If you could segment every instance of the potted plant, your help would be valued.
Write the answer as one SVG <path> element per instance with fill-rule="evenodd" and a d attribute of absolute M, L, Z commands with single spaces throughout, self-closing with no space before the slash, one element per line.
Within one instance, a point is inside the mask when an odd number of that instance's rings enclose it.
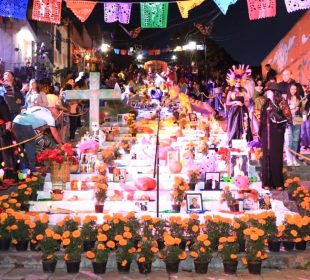
<path fill-rule="evenodd" d="M 95 200 L 96 198 L 95 211 L 97 213 L 103 213 L 104 203 L 107 197 L 107 193 L 108 185 L 104 183 L 98 183 L 98 181 L 95 185 Z"/>
<path fill-rule="evenodd" d="M 160 258 L 163 259 L 166 265 L 166 269 L 167 273 L 177 273 L 178 271 L 180 260 L 184 260 L 187 256 L 185 252 L 180 247 L 181 239 L 176 237 L 177 238 L 175 238 L 168 234 L 166 234 L 164 238 L 165 247 L 164 249 L 160 251 Z"/>
<path fill-rule="evenodd" d="M 154 236 L 154 240 L 156 240 L 158 245 L 159 250 L 162 250 L 164 247 L 165 246 L 163 238 L 164 232 L 166 231 L 167 225 L 167 221 L 156 217 L 152 218 L 152 220 L 154 227 L 154 233 L 153 231 Z"/>
<path fill-rule="evenodd" d="M 13 224 L 14 224 L 15 220 L 13 214 L 12 216 L 12 211 L 8 210 L 7 210 L 4 212 L 0 213 L 0 251 L 5 251 L 9 250 L 10 245 L 12 240 L 11 235 L 11 231 L 10 229 Z"/>
<path fill-rule="evenodd" d="M 142 237 L 142 240 L 138 243 L 137 254 L 137 260 L 139 271 L 142 274 L 147 274 L 151 272 L 152 261 L 153 262 L 154 261 L 156 253 L 158 252 L 158 249 L 157 242 L 149 239 L 146 237 Z"/>
<path fill-rule="evenodd" d="M 244 234 L 246 239 L 246 259 L 247 260 L 243 259 L 243 263 L 247 263 L 249 272 L 252 274 L 260 274 L 261 272 L 261 268 L 262 260 L 266 259 L 269 256 L 266 254 L 265 247 L 265 243 L 264 241 L 266 237 L 265 234 L 264 230 L 261 229 L 256 227 L 252 227 L 250 226 L 244 230 Z"/>
<path fill-rule="evenodd" d="M 186 232 L 189 238 L 190 244 L 191 245 L 195 241 L 197 237 L 200 233 L 200 224 L 199 215 L 194 213 L 195 214 L 191 214 L 188 220 L 187 225 Z"/>
<path fill-rule="evenodd" d="M 221 203 L 226 202 L 231 212 L 238 212 L 239 210 L 239 204 L 238 200 L 234 198 L 231 191 L 230 192 L 229 186 L 225 186 L 223 191 L 221 195 Z"/>
<path fill-rule="evenodd" d="M 129 230 L 132 235 L 132 238 L 135 246 L 137 245 L 140 239 L 141 238 L 139 234 L 140 226 L 140 220 L 135 216 L 135 212 L 130 212 L 126 215 L 125 220 L 126 218 L 126 228 L 127 226 Z"/>
<path fill-rule="evenodd" d="M 72 148 L 71 144 L 65 144 L 59 149 L 47 149 L 37 154 L 37 161 L 40 162 L 46 162 L 49 164 L 51 173 L 51 181 L 54 182 L 62 182 L 64 183 L 70 181 L 70 167 L 71 163 L 75 160 L 74 157 L 74 152 Z"/>
<path fill-rule="evenodd" d="M 219 238 L 224 235 L 225 236 L 230 236 L 233 230 L 232 227 L 232 220 L 218 215 L 212 216 L 207 215 L 206 217 L 205 215 L 205 226 L 204 224 L 205 233 L 208 234 L 209 239 L 211 242 L 211 248 L 215 251 L 217 250 Z"/>
<path fill-rule="evenodd" d="M 63 222 L 63 231 L 68 231 L 72 232 L 78 229 L 79 229 L 80 224 L 81 222 L 81 218 L 78 216 L 76 216 L 72 217 L 68 215 L 64 217 Z"/>
<path fill-rule="evenodd" d="M 196 240 L 190 249 L 190 255 L 194 260 L 195 272 L 198 273 L 203 274 L 207 273 L 208 269 L 208 265 L 212 258 L 212 250 L 210 247 L 211 243 L 208 239 L 208 235 L 206 234 L 201 234 L 196 237 Z"/>
<path fill-rule="evenodd" d="M 19 186 L 18 185 L 17 195 L 17 199 L 19 203 L 21 203 L 20 211 L 21 210 L 27 212 L 29 211 L 29 207 L 30 207 L 29 201 L 32 191 L 32 189 L 31 188 L 26 185 L 28 184 L 23 184 Z"/>
<path fill-rule="evenodd" d="M 133 242 L 132 238 L 132 234 L 128 231 L 124 231 L 123 235 L 119 235 L 115 236 L 115 239 L 118 243 L 118 247 L 116 251 L 116 258 L 118 271 L 121 273 L 129 273 L 131 263 L 135 256 L 136 249 Z"/>
<path fill-rule="evenodd" d="M 98 241 L 95 248 L 90 251 L 87 251 L 86 255 L 88 259 L 92 260 L 92 264 L 94 273 L 97 274 L 101 274 L 105 273 L 106 269 L 106 266 L 108 259 L 110 251 L 110 248 L 106 246 L 106 243 L 108 239 L 107 235 L 103 234 L 104 233 L 99 233 L 97 236 L 97 241 Z"/>
<path fill-rule="evenodd" d="M 305 197 L 310 197 L 309 191 L 306 187 L 302 186 L 299 186 L 294 192 L 293 190 L 292 196 L 297 203 L 299 203 L 304 200 Z"/>
<path fill-rule="evenodd" d="M 199 181 L 201 176 L 201 172 L 200 169 L 189 169 L 187 172 L 187 173 L 189 180 L 189 184 L 188 182 L 189 188 L 189 190 L 195 190 L 195 187 L 198 182 Z"/>
<path fill-rule="evenodd" d="M 184 237 L 185 230 L 187 227 L 187 223 L 184 222 L 180 216 L 171 216 L 170 218 L 169 216 L 169 221 L 168 226 L 169 230 L 169 234 L 174 237 L 177 238 L 181 239 L 181 243 L 179 245 L 182 250 L 185 250 L 186 245 L 186 241 Z"/>
<path fill-rule="evenodd" d="M 39 215 L 34 216 L 35 226 L 31 231 L 30 249 L 33 251 L 39 249 L 37 237 L 39 235 L 43 235 L 45 231 L 48 227 L 49 217 L 47 214 L 42 214 L 41 216 Z"/>
<path fill-rule="evenodd" d="M 244 229 L 247 228 L 248 217 L 247 215 L 243 215 L 238 218 L 234 218 L 233 225 L 233 230 L 236 234 L 239 246 L 239 252 L 244 252 L 245 250 L 245 240 L 243 232 Z"/>
<path fill-rule="evenodd" d="M 270 211 L 269 211 L 265 213 L 266 217 L 267 218 L 259 220 L 260 224 L 262 224 L 266 234 L 266 238 L 268 239 L 268 247 L 269 251 L 274 252 L 278 252 L 280 251 L 281 241 L 277 238 L 278 231 L 276 223 L 276 217 L 274 212 Z"/>
<path fill-rule="evenodd" d="M 12 239 L 12 243 L 16 246 L 16 250 L 19 251 L 26 251 L 28 247 L 29 242 L 31 235 L 31 229 L 35 228 L 35 223 L 30 221 L 30 216 L 25 214 L 23 214 L 20 212 L 16 212 L 15 211 L 14 216 L 15 221 L 10 228 L 11 232 Z"/>
<path fill-rule="evenodd" d="M 286 251 L 294 250 L 294 246 L 296 242 L 296 249 L 301 250 L 305 250 L 306 248 L 306 243 L 305 238 L 307 239 L 309 235 L 309 218 L 307 217 L 303 217 L 298 214 L 294 214 L 296 215 L 286 215 L 285 218 L 284 225 L 280 226 L 279 225 L 279 229 L 282 233 L 283 243 L 283 245 Z"/>
<path fill-rule="evenodd" d="M 235 274 L 237 270 L 238 262 L 239 244 L 237 238 L 237 236 L 233 235 L 229 236 L 223 236 L 219 238 L 219 244 L 218 249 L 222 259 L 223 260 L 224 272 L 228 274 Z"/>
<path fill-rule="evenodd" d="M 38 234 L 36 237 L 37 242 L 39 242 L 39 245 L 42 252 L 42 260 L 43 272 L 48 273 L 54 273 L 57 262 L 57 257 L 55 253 L 59 248 L 59 242 L 61 239 L 61 235 L 57 233 L 52 229 L 48 228 L 44 230 L 44 234 Z"/>
<path fill-rule="evenodd" d="M 153 232 L 155 229 L 152 218 L 150 215 L 142 215 L 140 219 L 140 236 L 142 236 L 148 240 L 154 240 L 154 236 Z"/>
<path fill-rule="evenodd" d="M 20 210 L 21 204 L 17 199 L 18 195 L 16 192 L 11 192 L 10 196 L 8 195 L 4 195 L 0 196 L 0 209 L 1 209 L 7 213 L 8 213 L 8 210 L 12 212 Z"/>
<path fill-rule="evenodd" d="M 184 178 L 177 176 L 175 177 L 175 181 L 173 185 L 172 199 L 174 204 L 172 205 L 172 209 L 178 213 L 180 212 L 180 209 L 183 202 L 185 198 L 186 194 L 186 192 L 189 188 L 188 184 L 185 182 Z"/>
<path fill-rule="evenodd" d="M 91 250 L 95 245 L 97 233 L 97 216 L 86 216 L 82 222 L 81 233 L 83 241 L 83 251 L 85 252 Z"/>
<path fill-rule="evenodd" d="M 81 232 L 79 230 L 75 230 L 71 232 L 67 230 L 63 233 L 62 238 L 62 243 L 65 248 L 65 252 L 64 259 L 66 263 L 67 271 L 69 273 L 78 273 L 80 268 L 81 256 L 83 248 L 83 244 L 81 236 Z"/>
<path fill-rule="evenodd" d="M 294 177 L 293 179 L 289 178 L 285 181 L 284 186 L 288 193 L 290 199 L 292 200 L 294 199 L 293 195 L 294 191 L 298 189 L 299 186 L 300 188 L 300 181 L 301 181 L 299 177 Z"/>

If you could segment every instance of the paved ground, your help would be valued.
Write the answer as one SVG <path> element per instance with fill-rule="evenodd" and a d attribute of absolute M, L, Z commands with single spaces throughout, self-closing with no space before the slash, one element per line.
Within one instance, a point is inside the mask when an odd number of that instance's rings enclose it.
<path fill-rule="evenodd" d="M 116 272 L 112 272 L 104 274 L 101 276 L 96 276 L 91 271 L 83 270 L 78 274 L 68 274 L 64 269 L 56 269 L 55 273 L 51 275 L 45 274 L 40 271 L 35 271 L 28 269 L 14 268 L 16 269 L 0 270 L 0 279 L 3 280 L 89 280 L 103 279 L 107 280 L 175 280 L 173 279 L 182 280 L 232 280 L 236 279 L 253 280 L 291 280 L 310 280 L 310 270 L 289 269 L 279 270 L 274 269 L 270 270 L 263 270 L 261 275 L 250 275 L 247 270 L 243 269 L 239 271 L 236 275 L 229 275 L 225 274 L 221 271 L 211 270 L 205 275 L 200 275 L 195 273 L 183 271 L 169 276 L 166 272 L 162 271 L 153 272 L 146 276 L 133 271 L 127 275 L 122 275 Z"/>

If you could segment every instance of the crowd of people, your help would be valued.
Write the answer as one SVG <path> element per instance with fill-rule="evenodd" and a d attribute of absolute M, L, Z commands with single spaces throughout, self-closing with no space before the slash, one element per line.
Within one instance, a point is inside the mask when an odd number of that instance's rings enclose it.
<path fill-rule="evenodd" d="M 267 73 L 265 79 L 253 76 L 250 68 L 243 66 L 232 68 L 225 79 L 216 73 L 213 78 L 204 79 L 195 66 L 187 67 L 172 67 L 163 72 L 158 73 L 133 66 L 120 71 L 112 71 L 104 76 L 101 81 L 103 87 L 114 88 L 115 84 L 119 84 L 123 92 L 122 96 L 123 102 L 128 104 L 140 98 L 146 100 L 152 99 L 153 92 L 146 90 L 150 88 L 158 88 L 167 92 L 174 86 L 178 84 L 180 91 L 197 100 L 207 103 L 212 106 L 218 116 L 226 117 L 228 138 L 228 145 L 231 146 L 232 140 L 244 138 L 250 141 L 257 137 L 261 138 L 267 157 L 268 162 L 263 162 L 263 171 L 265 166 L 269 171 L 264 173 L 267 177 L 262 180 L 266 186 L 278 187 L 284 183 L 276 178 L 277 171 L 271 169 L 276 167 L 278 162 L 283 161 L 283 146 L 285 151 L 287 165 L 299 165 L 297 155 L 302 147 L 309 150 L 310 144 L 310 99 L 309 86 L 303 85 L 292 79 L 292 73 L 286 69 L 282 74 L 281 82 L 276 80 L 277 74 L 267 63 L 266 68 Z M 76 75 L 70 72 L 61 83 L 53 83 L 49 80 L 37 81 L 33 79 L 28 82 L 18 83 L 11 71 L 6 71 L 0 81 L 0 109 L 1 129 L 2 141 L 1 146 L 7 146 L 11 138 L 15 138 L 19 142 L 35 137 L 34 141 L 26 141 L 25 146 L 27 158 L 24 165 L 35 171 L 35 150 L 41 147 L 60 145 L 69 141 L 75 141 L 76 130 L 81 124 L 81 112 L 86 104 L 78 100 L 72 100 L 68 102 L 64 99 L 63 92 L 67 90 L 88 88 L 87 75 Z M 10 150 L 2 150 L 0 160 L 13 169 L 17 166 L 7 159 L 15 157 Z M 158 77 L 165 82 L 156 84 Z M 9 137 L 7 131 L 13 131 Z M 43 136 L 36 138 L 38 134 Z"/>

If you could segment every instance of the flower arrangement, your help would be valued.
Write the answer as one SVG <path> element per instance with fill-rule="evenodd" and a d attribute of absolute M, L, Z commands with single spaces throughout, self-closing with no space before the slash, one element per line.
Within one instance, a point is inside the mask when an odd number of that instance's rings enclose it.
<path fill-rule="evenodd" d="M 230 236 L 233 229 L 232 228 L 232 220 L 228 218 L 222 217 L 218 215 L 213 216 L 215 217 L 210 216 L 206 215 L 208 216 L 205 216 L 205 223 L 204 228 L 206 235 L 207 233 L 210 241 L 211 241 L 213 248 L 216 248 L 218 243 L 219 238 L 224 235 L 225 236 Z"/>
<path fill-rule="evenodd" d="M 187 172 L 188 177 L 189 179 L 189 183 L 191 184 L 195 184 L 199 181 L 201 176 L 201 172 L 200 169 L 196 168 L 198 169 L 189 169 Z"/>
<path fill-rule="evenodd" d="M 235 207 L 234 206 L 239 204 L 237 200 L 233 197 L 232 193 L 229 188 L 229 186 L 225 186 L 223 192 L 221 194 L 221 201 L 220 199 L 221 203 L 222 203 L 226 201 L 227 205 L 231 208 L 231 207 Z"/>
<path fill-rule="evenodd" d="M 221 257 L 224 262 L 234 262 L 238 260 L 239 246 L 238 239 L 237 241 L 237 236 L 233 235 L 229 236 L 223 236 L 219 238 L 219 242 L 218 249 L 220 253 Z"/>
<path fill-rule="evenodd" d="M 173 216 L 169 217 L 168 228 L 169 226 L 169 234 L 174 237 L 176 237 L 182 239 L 184 235 L 185 227 L 187 227 L 188 226 L 184 223 L 183 222 L 181 217 L 179 216 Z"/>
<path fill-rule="evenodd" d="M 188 184 L 185 182 L 184 178 L 177 176 L 175 177 L 175 181 L 173 185 L 173 189 L 172 198 L 174 203 L 180 205 L 181 205 L 186 195 L 186 190 L 190 189 L 189 188 Z"/>
<path fill-rule="evenodd" d="M 175 237 L 175 238 L 168 234 L 167 233 L 164 237 L 165 249 L 161 250 L 159 255 L 161 259 L 162 259 L 167 263 L 175 263 L 180 261 L 186 259 L 187 256 L 185 252 L 179 246 L 181 242 L 181 238 Z"/>
<path fill-rule="evenodd" d="M 15 220 L 11 227 L 10 227 L 12 239 L 12 243 L 16 245 L 19 242 L 28 240 L 29 241 L 31 237 L 31 230 L 35 228 L 35 223 L 30 221 L 30 216 L 25 214 L 23 214 L 20 212 L 14 212 L 13 215 Z"/>
<path fill-rule="evenodd" d="M 99 143 L 93 139 L 87 139 L 85 140 L 79 144 L 78 149 L 78 150 L 80 154 L 88 152 L 97 152 L 99 148 Z"/>
<path fill-rule="evenodd" d="M 32 191 L 31 193 L 33 194 L 37 194 L 37 192 L 40 188 L 42 184 L 41 179 L 40 180 L 38 176 L 34 176 L 26 178 L 26 180 L 25 180 L 28 187 L 30 187 Z"/>
<path fill-rule="evenodd" d="M 300 187 L 297 187 L 297 189 L 293 191 L 292 195 L 294 199 L 298 202 L 299 202 L 303 201 L 305 197 L 310 197 L 309 191 L 306 187 L 302 186 L 298 186 Z"/>
<path fill-rule="evenodd" d="M 97 236 L 97 241 L 98 241 L 95 248 L 93 250 L 89 251 L 87 251 L 86 256 L 86 257 L 94 262 L 99 263 L 106 263 L 108 260 L 109 255 L 110 251 L 110 248 L 106 246 L 106 243 L 108 239 L 107 235 L 103 234 L 104 233 L 99 233 Z"/>
<path fill-rule="evenodd" d="M 104 176 L 106 176 L 107 170 L 107 166 L 108 168 L 107 164 L 102 164 L 100 165 L 96 165 L 96 171 L 99 175 Z"/>
<path fill-rule="evenodd" d="M 247 256 L 246 262 L 243 258 L 243 263 L 250 262 L 259 262 L 267 258 L 269 256 L 266 254 L 265 247 L 265 231 L 256 227 L 247 227 L 243 232 L 245 236 L 246 242 L 246 258 Z"/>
<path fill-rule="evenodd" d="M 233 230 L 236 234 L 239 245 L 239 247 L 244 247 L 245 245 L 245 241 L 243 232 L 246 227 L 247 229 L 247 224 L 249 219 L 247 215 L 244 215 L 237 218 L 238 217 L 235 217 L 232 225 L 233 229 Z"/>
<path fill-rule="evenodd" d="M 27 204 L 29 203 L 29 199 L 31 195 L 32 191 L 32 189 L 31 188 L 26 185 L 28 184 L 21 184 L 23 185 L 19 185 L 17 191 L 17 198 L 19 203 L 23 204 Z M 14 193 L 13 196 L 12 196 L 12 193 L 10 197 L 15 197 Z"/>
<path fill-rule="evenodd" d="M 209 239 L 208 241 L 208 235 L 206 234 L 202 234 L 197 236 L 195 243 L 191 246 L 190 251 L 190 255 L 194 260 L 195 262 L 206 263 L 210 262 L 212 258 L 212 250 L 210 247 L 211 243 Z"/>
<path fill-rule="evenodd" d="M 300 242 L 306 238 L 307 240 L 309 237 L 309 229 L 310 218 L 307 216 L 302 217 L 301 215 L 297 214 L 293 215 L 286 215 L 285 218 L 284 224 L 279 226 L 278 229 L 283 240 L 288 241 Z"/>
<path fill-rule="evenodd" d="M 86 216 L 82 222 L 81 233 L 83 241 L 84 240 L 90 241 L 94 241 L 96 240 L 97 232 L 97 216 Z"/>
<path fill-rule="evenodd" d="M 37 154 L 37 161 L 40 162 L 55 162 L 59 164 L 61 164 L 66 161 L 71 161 L 71 163 L 74 159 L 73 154 L 74 156 L 74 152 L 71 144 L 65 144 L 59 149 L 47 149 Z"/>
<path fill-rule="evenodd" d="M 0 239 L 7 239 L 11 237 L 11 227 L 14 223 L 15 221 L 14 217 L 11 212 L 12 211 L 7 211 L 0 213 Z"/>
<path fill-rule="evenodd" d="M 132 237 L 132 235 L 128 228 L 125 228 L 125 230 L 122 235 L 120 234 L 115 236 L 115 241 L 118 242 L 118 246 L 116 252 L 116 258 L 117 262 L 122 266 L 120 267 L 124 267 L 130 264 L 135 257 L 136 249 L 133 242 Z"/>
<path fill-rule="evenodd" d="M 191 214 L 188 220 L 187 225 L 186 232 L 188 236 L 192 239 L 196 239 L 197 237 L 200 233 L 200 224 L 199 215 L 194 213 L 195 214 Z"/>
<path fill-rule="evenodd" d="M 76 230 L 78 230 L 79 226 L 80 226 L 81 220 L 79 216 L 70 217 L 69 215 L 68 215 L 64 217 L 63 222 L 63 231 L 68 231 L 72 232 Z"/>
<path fill-rule="evenodd" d="M 21 205 L 21 203 L 16 199 L 18 196 L 19 195 L 15 192 L 11 192 L 10 196 L 8 195 L 4 195 L 0 196 L 0 209 L 7 212 L 7 210 L 16 211 L 20 209 Z"/>
<path fill-rule="evenodd" d="M 296 191 L 299 186 L 300 188 L 300 178 L 298 177 L 294 177 L 293 179 L 289 178 L 285 181 L 284 186 L 287 189 L 288 193 L 292 195 L 294 192 L 295 191 Z"/>
<path fill-rule="evenodd" d="M 153 221 L 151 216 L 149 215 L 144 215 L 139 219 L 141 219 L 140 224 L 140 235 L 147 240 L 152 240 L 154 235 L 153 236 L 154 226 Z"/>
<path fill-rule="evenodd" d="M 95 185 L 95 196 L 97 204 L 103 204 L 105 201 L 107 197 L 107 195 L 108 185 L 105 183 L 96 182 Z"/>
<path fill-rule="evenodd" d="M 136 123 L 133 123 L 128 126 L 129 132 L 130 133 L 134 136 L 138 131 L 138 127 Z"/>
<path fill-rule="evenodd" d="M 42 214 L 41 216 L 39 215 L 34 216 L 35 226 L 31 231 L 31 240 L 30 240 L 32 244 L 38 244 L 37 236 L 39 235 L 43 235 L 48 227 L 49 217 L 47 214 Z"/>
<path fill-rule="evenodd" d="M 209 150 L 209 147 L 207 141 L 201 141 L 200 145 L 199 146 L 199 152 L 203 154 L 203 155 L 207 155 Z"/>
<path fill-rule="evenodd" d="M 159 240 L 163 238 L 164 232 L 166 231 L 167 225 L 167 221 L 165 220 L 154 217 L 153 219 L 152 217 L 152 222 L 154 226 L 154 229 L 153 236 L 155 240 Z"/>
<path fill-rule="evenodd" d="M 102 154 L 103 159 L 105 163 L 109 165 L 113 163 L 113 161 L 120 157 L 121 154 L 120 154 L 118 145 L 114 144 L 111 145 L 107 147 L 108 148 L 103 149 Z"/>
<path fill-rule="evenodd" d="M 65 248 L 65 252 L 64 259 L 67 262 L 78 262 L 81 260 L 81 256 L 83 248 L 83 245 L 81 235 L 81 231 L 79 230 L 75 230 L 71 232 L 67 230 L 63 233 L 62 238 L 62 243 Z"/>
<path fill-rule="evenodd" d="M 46 228 L 43 234 L 38 234 L 36 237 L 36 241 L 39 242 L 39 245 L 42 252 L 42 260 L 45 261 L 50 261 L 57 260 L 57 256 L 55 254 L 56 251 L 59 250 L 60 243 L 59 242 L 61 239 L 61 235 L 57 233 L 52 229 L 50 228 Z"/>
<path fill-rule="evenodd" d="M 305 216 L 309 216 L 310 214 L 310 198 L 308 195 L 307 197 L 303 197 L 305 198 L 301 201 L 299 201 L 299 211 L 301 215 Z"/>
<path fill-rule="evenodd" d="M 137 254 L 137 262 L 142 263 L 150 263 L 154 261 L 155 257 L 158 252 L 158 248 L 157 243 L 156 241 L 149 240 L 145 237 L 143 237 L 141 241 L 138 243 Z"/>

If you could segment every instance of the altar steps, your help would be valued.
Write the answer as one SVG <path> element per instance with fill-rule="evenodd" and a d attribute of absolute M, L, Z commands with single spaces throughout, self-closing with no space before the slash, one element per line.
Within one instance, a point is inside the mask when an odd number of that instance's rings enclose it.
<path fill-rule="evenodd" d="M 310 262 L 310 256 L 309 245 L 307 251 L 295 251 L 287 252 L 283 251 L 276 253 L 270 252 L 268 258 L 263 263 L 263 268 L 271 269 L 279 269 L 294 268 L 307 269 Z M 41 261 L 42 253 L 40 252 L 29 251 L 23 252 L 17 252 L 12 248 L 7 252 L 0 252 L 0 269 L 4 269 L 17 267 L 21 268 L 42 270 L 42 265 Z M 222 270 L 223 265 L 222 260 L 215 251 L 213 257 L 209 265 L 209 269 L 215 269 Z M 189 257 L 180 263 L 180 271 L 193 271 L 194 267 L 193 260 Z M 111 252 L 107 265 L 107 272 L 117 271 L 116 264 L 115 253 Z M 156 271 L 165 270 L 165 263 L 161 260 L 157 259 L 152 266 L 152 271 Z M 61 251 L 57 253 L 58 259 L 56 271 L 58 269 L 65 268 L 65 263 L 63 259 L 64 253 L 65 252 Z M 81 269 L 92 269 L 91 261 L 87 259 L 84 254 L 81 263 Z M 131 265 L 131 271 L 138 271 L 137 263 L 134 261 Z M 239 262 L 238 270 L 246 268 Z M 240 253 L 240 257 L 244 256 L 245 253 Z"/>

